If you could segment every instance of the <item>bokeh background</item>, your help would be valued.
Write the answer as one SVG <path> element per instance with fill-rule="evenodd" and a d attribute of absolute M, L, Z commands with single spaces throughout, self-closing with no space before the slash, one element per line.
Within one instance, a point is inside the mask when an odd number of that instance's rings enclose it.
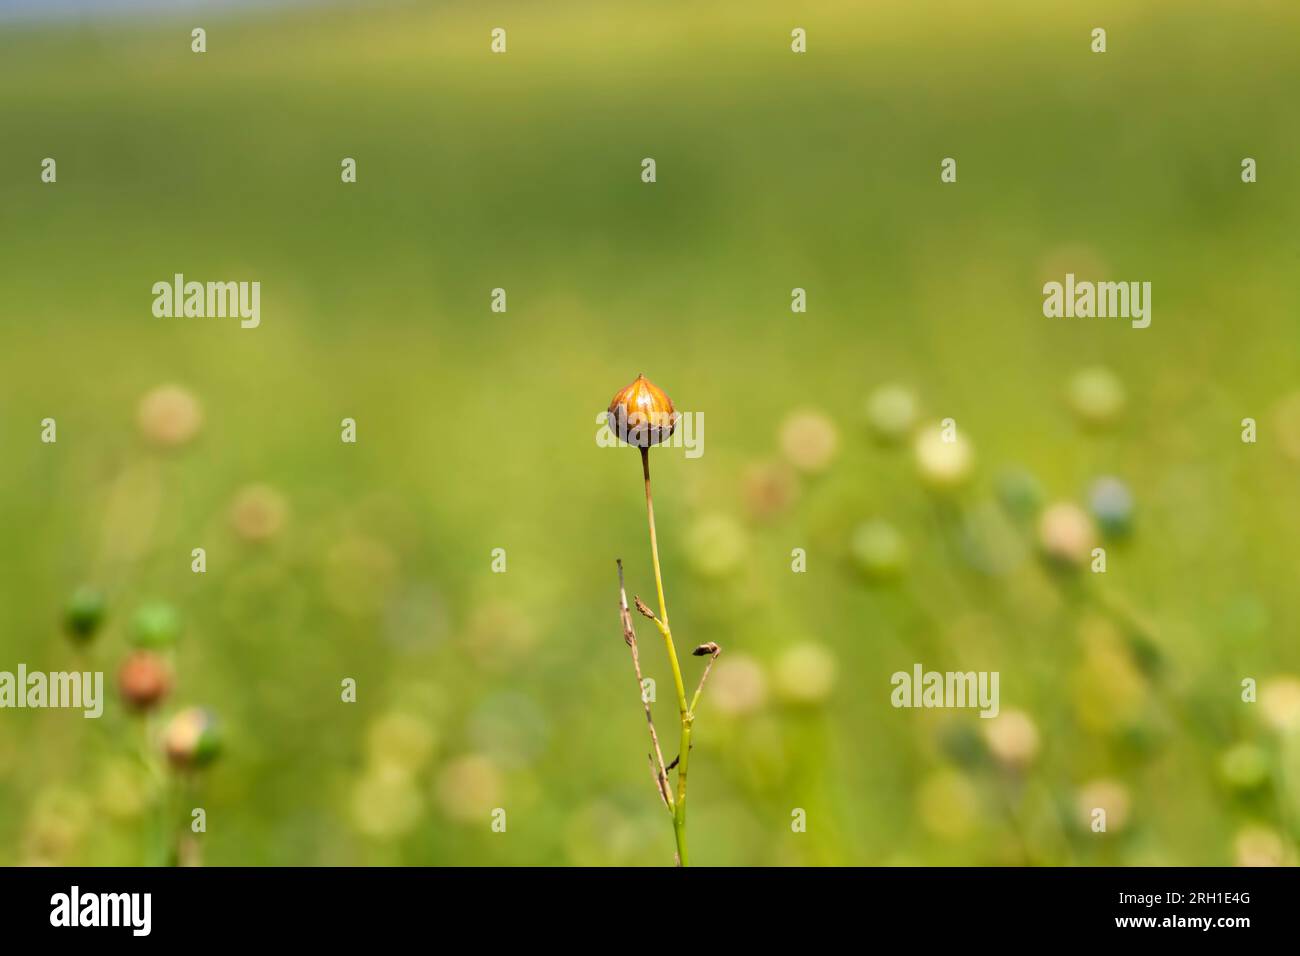
<path fill-rule="evenodd" d="M 147 864 L 169 861 L 187 806 L 205 807 L 209 829 L 187 855 L 210 864 L 669 864 L 673 837 L 647 772 L 644 722 L 616 613 L 615 556 L 625 559 L 631 592 L 653 596 L 637 453 L 597 446 L 595 416 L 640 371 L 706 422 L 702 457 L 655 451 L 656 504 L 668 600 L 680 644 L 716 640 L 724 649 L 697 718 L 688 824 L 696 864 L 1293 864 L 1300 827 L 1300 667 L 1297 216 L 1300 212 L 1300 9 L 1288 2 L 956 4 L 585 2 L 298 4 L 189 11 L 18 3 L 0 21 L 0 309 L 0 669 L 104 669 L 110 698 L 99 722 L 62 710 L 0 712 L 0 863 Z M 1153 282 L 1153 324 L 1043 318 L 1041 285 L 1065 275 Z M 999 671 L 1002 715 L 893 709 L 890 674 L 925 668 Z M 262 282 L 262 323 L 152 317 L 150 286 L 174 275 Z M 127 711 L 116 672 L 163 604 L 177 616 L 172 690 L 149 717 Z M 222 754 L 200 773 L 173 774 L 157 756 L 172 713 L 206 706 L 220 725 Z M 675 750 L 670 676 L 654 629 L 640 627 L 643 662 L 660 684 L 659 726 Z M 90 642 L 68 638 L 65 609 L 83 587 L 104 595 L 103 626 Z M 1105 575 L 1078 566 L 1094 538 L 1108 549 Z M 933 423 L 951 417 L 961 441 L 936 445 Z M 508 55 L 487 52 L 495 26 L 508 28 Z M 958 183 L 939 184 L 942 157 L 958 158 Z M 342 157 L 358 159 L 358 183 L 340 184 Z M 1092 27 L 1108 29 L 1108 53 L 1089 52 Z M 207 54 L 190 53 L 191 27 L 207 28 Z M 807 29 L 809 53 L 790 53 L 791 28 Z M 1107 833 L 1091 832 L 1089 808 L 1108 809 Z M 1244 156 L 1258 159 L 1259 183 L 1240 182 Z M 508 290 L 508 313 L 488 310 L 493 287 Z M 344 416 L 359 422 L 355 446 L 339 441 Z M 57 158 L 58 184 L 38 179 L 45 156 Z M 190 572 L 193 547 L 207 548 L 207 574 Z M 807 289 L 808 312 L 791 313 L 791 288 Z M 39 442 L 43 418 L 57 419 L 57 444 Z M 658 183 L 639 181 L 645 156 L 658 160 Z M 357 703 L 339 701 L 343 677 L 357 680 Z M 507 573 L 491 573 L 492 548 L 507 549 Z M 1241 442 L 1244 417 L 1258 420 L 1258 443 Z"/>

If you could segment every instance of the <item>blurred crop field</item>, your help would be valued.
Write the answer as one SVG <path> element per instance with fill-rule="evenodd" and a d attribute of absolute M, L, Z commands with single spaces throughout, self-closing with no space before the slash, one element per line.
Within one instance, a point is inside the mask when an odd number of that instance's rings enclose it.
<path fill-rule="evenodd" d="M 674 840 L 646 767 L 644 718 L 617 613 L 616 557 L 626 563 L 629 594 L 654 598 L 638 453 L 594 440 L 609 397 L 642 371 L 706 424 L 699 458 L 670 447 L 651 452 L 667 599 L 680 646 L 713 640 L 724 648 L 696 718 L 689 825 L 693 863 L 718 865 L 1295 864 L 1300 833 L 1300 233 L 1300 8 L 1290 1 L 893 3 L 375 3 L 0 22 L 0 670 L 103 670 L 107 703 L 100 721 L 61 709 L 0 710 L 0 865 L 174 863 L 168 833 L 198 805 L 208 820 L 191 858 L 212 865 L 668 865 Z M 1152 323 L 1043 317 L 1042 283 L 1065 276 L 1152 282 Z M 124 706 L 117 672 L 160 602 L 179 618 L 169 694 L 150 716 Z M 891 674 L 924 669 L 1000 673 L 1000 714 L 891 706 Z M 261 281 L 261 320 L 154 318 L 152 284 L 186 279 Z M 191 705 L 207 708 L 219 725 L 221 755 L 202 771 L 173 775 L 156 756 L 171 715 Z M 666 751 L 676 747 L 671 682 L 660 639 L 637 620 Z M 66 635 L 67 604 L 84 587 L 104 595 L 103 628 L 85 643 Z M 951 417 L 968 460 L 930 440 Z M 1104 575 L 1075 552 L 1091 535 L 1107 551 Z M 508 28 L 508 54 L 488 52 L 495 26 Z M 958 159 L 958 182 L 939 183 L 942 158 Z M 340 183 L 341 158 L 357 159 L 357 183 Z M 207 53 L 190 53 L 192 27 L 207 29 Z M 1094 26 L 1108 29 L 1108 52 L 1089 51 Z M 792 28 L 807 30 L 808 53 L 790 52 Z M 1241 182 L 1242 158 L 1258 160 L 1258 183 Z M 57 183 L 40 181 L 43 158 L 57 159 Z M 357 443 L 339 441 L 343 418 L 356 419 Z M 642 158 L 657 160 L 657 182 L 641 182 Z"/>

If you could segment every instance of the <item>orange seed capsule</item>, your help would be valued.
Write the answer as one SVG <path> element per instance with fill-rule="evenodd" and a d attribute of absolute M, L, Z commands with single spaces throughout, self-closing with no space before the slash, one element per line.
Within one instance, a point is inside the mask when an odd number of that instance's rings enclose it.
<path fill-rule="evenodd" d="M 637 379 L 616 394 L 610 404 L 608 411 L 609 426 L 614 435 L 626 443 L 644 448 L 663 442 L 673 433 L 678 420 L 672 401 L 665 392 L 642 375 L 638 375 Z"/>
<path fill-rule="evenodd" d="M 157 704 L 171 690 L 172 678 L 171 671 L 165 660 L 156 653 L 146 650 L 133 652 L 125 661 L 118 673 L 119 687 L 124 701 L 130 709 L 139 711 L 148 710 Z"/>

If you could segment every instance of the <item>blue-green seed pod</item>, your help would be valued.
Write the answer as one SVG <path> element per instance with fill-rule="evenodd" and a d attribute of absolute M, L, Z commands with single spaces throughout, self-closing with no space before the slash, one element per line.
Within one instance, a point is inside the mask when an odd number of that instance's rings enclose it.
<path fill-rule="evenodd" d="M 1120 479 L 1112 476 L 1099 478 L 1091 487 L 1088 496 L 1089 509 L 1103 533 L 1115 537 L 1127 535 L 1132 531 L 1134 512 L 1134 499 L 1128 485 Z"/>

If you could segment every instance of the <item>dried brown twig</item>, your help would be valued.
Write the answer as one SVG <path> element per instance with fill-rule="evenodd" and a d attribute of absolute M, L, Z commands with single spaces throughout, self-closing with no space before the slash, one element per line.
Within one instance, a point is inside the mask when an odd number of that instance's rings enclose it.
<path fill-rule="evenodd" d="M 653 720 L 650 702 L 646 695 L 644 681 L 640 665 L 637 641 L 627 600 L 625 588 L 622 562 L 620 558 L 616 561 L 618 569 L 620 598 L 620 614 L 625 640 L 630 649 L 638 686 L 638 691 L 644 706 L 650 737 L 654 751 L 653 756 L 648 755 L 653 777 L 662 800 L 671 813 L 674 808 L 674 802 L 658 737 Z M 636 598 L 638 611 L 645 613 L 645 606 Z M 657 770 L 655 763 L 657 757 Z"/>

